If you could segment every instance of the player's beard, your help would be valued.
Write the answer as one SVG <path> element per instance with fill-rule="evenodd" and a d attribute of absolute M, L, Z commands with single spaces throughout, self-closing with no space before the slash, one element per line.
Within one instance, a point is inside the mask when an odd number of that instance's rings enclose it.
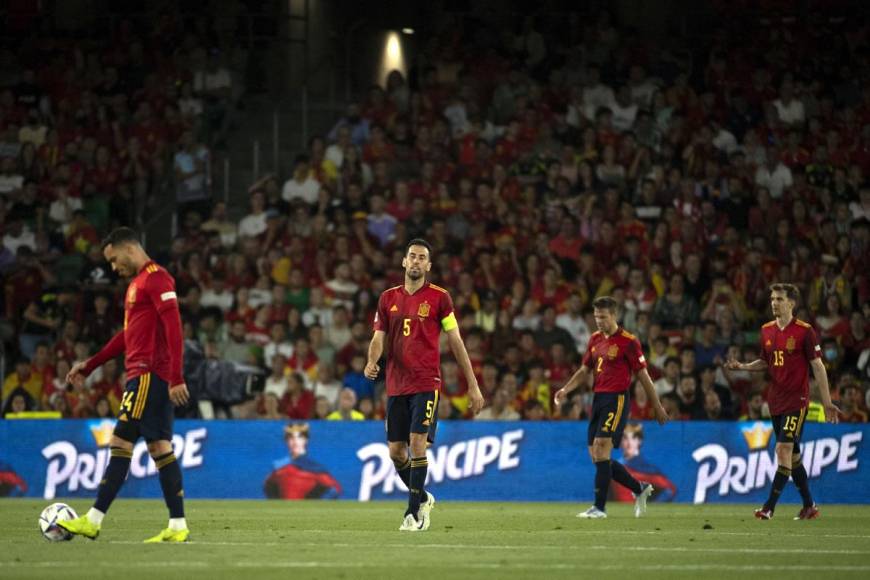
<path fill-rule="evenodd" d="M 421 279 L 424 275 L 421 269 L 415 268 L 410 268 L 406 271 L 406 275 L 411 281 L 416 281 Z"/>

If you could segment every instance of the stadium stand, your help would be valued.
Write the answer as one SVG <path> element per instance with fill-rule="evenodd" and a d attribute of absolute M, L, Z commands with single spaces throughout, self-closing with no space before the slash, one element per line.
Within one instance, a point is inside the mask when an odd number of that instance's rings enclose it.
<path fill-rule="evenodd" d="M 602 13 L 586 19 L 524 21 L 509 35 L 493 24 L 447 19 L 406 77 L 394 70 L 383 87 L 375 85 L 286 167 L 286 179 L 268 174 L 250 186 L 248 211 L 238 223 L 208 195 L 210 148 L 226 137 L 228 111 L 219 59 L 200 29 L 169 59 L 148 53 L 185 23 L 171 21 L 143 36 L 121 25 L 107 46 L 79 40 L 7 49 L 0 93 L 0 205 L 5 314 L 0 327 L 9 362 L 3 386 L 3 410 L 54 410 L 71 417 L 105 416 L 116 407 L 123 380 L 122 368 L 106 369 L 79 392 L 69 392 L 59 379 L 71 363 L 89 355 L 117 328 L 122 287 L 100 259 L 99 240 L 113 224 L 139 224 L 163 190 L 176 192 L 183 220 L 179 234 L 161 260 L 177 277 L 186 344 L 185 374 L 197 403 L 187 412 L 205 417 L 384 418 L 384 385 L 366 380 L 362 371 L 378 294 L 402 281 L 401 258 L 407 240 L 422 236 L 434 245 L 431 279 L 451 291 L 466 344 L 493 419 L 574 419 L 587 416 L 592 394 L 583 389 L 559 412 L 551 396 L 572 374 L 594 328 L 590 304 L 596 296 L 611 294 L 623 305 L 622 325 L 641 339 L 660 395 L 675 418 L 717 420 L 764 417 L 764 374 L 725 371 L 725 359 L 751 360 L 757 355 L 758 327 L 770 318 L 767 286 L 774 281 L 796 282 L 803 292 L 798 317 L 815 325 L 834 392 L 849 421 L 867 421 L 870 371 L 870 279 L 870 76 L 867 25 L 843 20 L 733 22 L 702 41 L 654 44 Z M 450 356 L 443 363 L 442 419 L 465 417 L 465 384 Z M 642 388 L 634 389 L 631 418 L 651 418 Z"/>

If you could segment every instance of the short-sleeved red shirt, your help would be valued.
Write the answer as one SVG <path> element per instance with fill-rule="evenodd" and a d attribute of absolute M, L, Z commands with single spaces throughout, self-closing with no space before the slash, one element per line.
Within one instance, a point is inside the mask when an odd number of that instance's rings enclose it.
<path fill-rule="evenodd" d="M 602 332 L 598 331 L 592 334 L 582 364 L 593 370 L 594 382 L 594 393 L 621 393 L 627 391 L 631 384 L 633 374 L 647 367 L 640 343 L 636 336 L 621 328 L 617 328 L 616 332 L 608 337 Z"/>
<path fill-rule="evenodd" d="M 402 285 L 388 289 L 381 294 L 374 322 L 374 330 L 386 332 L 386 354 L 387 358 L 386 377 L 387 395 L 393 396 L 435 391 L 441 388 L 439 339 L 443 320 L 453 315 L 453 303 L 448 291 L 431 283 L 427 283 L 413 294 L 409 294 Z"/>
<path fill-rule="evenodd" d="M 772 383 L 768 393 L 768 403 L 771 415 L 778 415 L 799 410 L 809 405 L 809 365 L 812 360 L 821 356 L 821 350 L 815 333 L 811 325 L 801 320 L 794 318 L 782 331 L 774 320 L 761 327 L 760 345 L 763 359 L 767 364 Z"/>

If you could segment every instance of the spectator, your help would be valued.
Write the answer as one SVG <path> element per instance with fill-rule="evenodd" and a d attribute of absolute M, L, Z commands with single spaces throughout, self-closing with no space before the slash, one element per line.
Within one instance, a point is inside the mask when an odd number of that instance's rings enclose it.
<path fill-rule="evenodd" d="M 340 391 L 338 406 L 337 410 L 327 416 L 327 420 L 364 420 L 365 418 L 362 413 L 355 409 L 357 399 L 355 391 L 350 388 L 345 388 Z"/>
<path fill-rule="evenodd" d="M 680 274 L 674 274 L 670 279 L 667 293 L 657 300 L 653 313 L 653 321 L 667 330 L 673 330 L 683 328 L 688 324 L 692 324 L 698 319 L 698 307 L 694 300 L 685 293 L 684 277 Z"/>
<path fill-rule="evenodd" d="M 675 357 L 668 357 L 665 361 L 663 368 L 664 372 L 662 376 L 653 383 L 660 398 L 669 393 L 676 392 L 679 385 L 680 373 L 680 361 Z"/>
<path fill-rule="evenodd" d="M 314 396 L 311 391 L 305 388 L 305 379 L 299 372 L 292 372 L 287 375 L 287 386 L 280 403 L 280 407 L 285 415 L 292 419 L 308 419 L 312 418 L 314 410 Z"/>
<path fill-rule="evenodd" d="M 44 386 L 43 377 L 32 372 L 30 360 L 26 358 L 19 358 L 15 364 L 15 371 L 6 376 L 3 384 L 2 395 L 2 400 L 6 401 L 15 390 L 20 388 L 27 392 L 30 398 L 29 406 L 33 407 L 41 400 Z"/>
<path fill-rule="evenodd" d="M 328 403 L 331 409 L 337 407 L 340 393 L 343 388 L 342 384 L 335 378 L 335 370 L 332 364 L 321 362 L 318 366 L 318 375 L 317 379 L 312 386 L 312 391 L 317 399 L 325 399 Z"/>
<path fill-rule="evenodd" d="M 313 418 L 319 420 L 326 420 L 333 411 L 333 406 L 326 397 L 321 396 L 315 399 L 314 415 Z"/>
<path fill-rule="evenodd" d="M 363 371 L 365 364 L 365 356 L 361 353 L 357 353 L 351 360 L 351 368 L 345 373 L 342 383 L 344 387 L 349 388 L 354 391 L 358 399 L 367 398 L 373 398 L 374 394 L 374 382 L 366 377 Z"/>
<path fill-rule="evenodd" d="M 282 193 L 282 199 L 287 202 L 291 203 L 298 200 L 305 204 L 312 206 L 317 203 L 321 185 L 314 175 L 310 167 L 308 156 L 301 155 L 296 158 L 294 163 L 293 176 L 284 183 Z"/>
<path fill-rule="evenodd" d="M 502 387 L 498 387 L 493 394 L 490 405 L 484 408 L 477 416 L 477 420 L 519 420 L 520 416 L 514 408 L 510 406 L 511 399 L 511 395 L 508 388 Z"/>
<path fill-rule="evenodd" d="M 698 393 L 697 382 L 695 377 L 691 375 L 681 376 L 679 387 L 676 392 L 680 414 L 689 419 L 704 419 L 704 400 L 703 395 Z"/>
<path fill-rule="evenodd" d="M 186 215 L 188 211 L 197 211 L 202 218 L 208 214 L 211 195 L 210 160 L 210 153 L 205 146 L 196 142 L 193 133 L 186 130 L 182 135 L 180 141 L 181 147 L 174 157 L 174 169 L 176 181 L 176 200 L 179 204 L 178 215 Z"/>

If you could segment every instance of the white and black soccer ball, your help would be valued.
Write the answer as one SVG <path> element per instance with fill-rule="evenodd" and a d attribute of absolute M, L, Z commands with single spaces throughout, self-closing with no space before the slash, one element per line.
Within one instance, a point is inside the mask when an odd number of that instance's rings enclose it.
<path fill-rule="evenodd" d="M 74 536 L 66 530 L 57 525 L 57 521 L 70 520 L 78 517 L 75 511 L 69 505 L 62 503 L 55 503 L 46 507 L 39 516 L 39 528 L 44 538 L 51 542 L 70 541 Z"/>

